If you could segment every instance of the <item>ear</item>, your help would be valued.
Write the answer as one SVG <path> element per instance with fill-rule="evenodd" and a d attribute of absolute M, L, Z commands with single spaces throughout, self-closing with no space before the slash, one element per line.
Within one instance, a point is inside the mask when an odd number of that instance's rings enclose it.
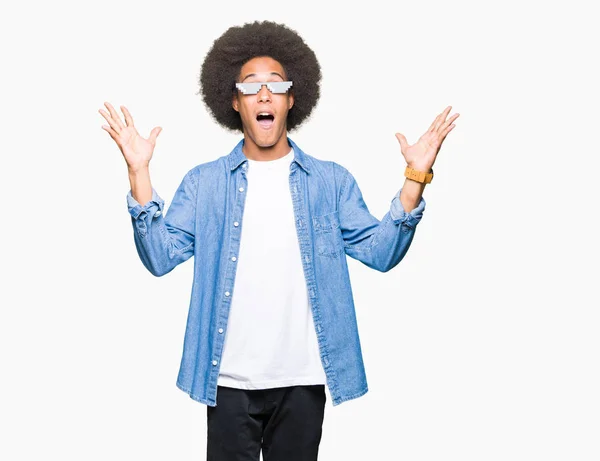
<path fill-rule="evenodd" d="M 288 98 L 288 110 L 289 110 L 293 107 L 294 103 L 294 96 L 293 92 L 290 92 Z"/>
<path fill-rule="evenodd" d="M 237 93 L 232 96 L 232 105 L 233 109 L 237 112 L 239 112 L 238 103 Z"/>

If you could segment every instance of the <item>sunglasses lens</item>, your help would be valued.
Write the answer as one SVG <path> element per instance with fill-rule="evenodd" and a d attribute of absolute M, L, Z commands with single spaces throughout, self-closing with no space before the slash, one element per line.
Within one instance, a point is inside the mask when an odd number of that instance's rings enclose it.
<path fill-rule="evenodd" d="M 261 83 L 237 83 L 236 86 L 243 94 L 256 94 L 260 91 L 261 85 Z"/>
<path fill-rule="evenodd" d="M 292 83 L 293 82 L 269 82 L 268 86 L 271 92 L 274 93 L 286 93 L 289 88 L 291 87 Z"/>

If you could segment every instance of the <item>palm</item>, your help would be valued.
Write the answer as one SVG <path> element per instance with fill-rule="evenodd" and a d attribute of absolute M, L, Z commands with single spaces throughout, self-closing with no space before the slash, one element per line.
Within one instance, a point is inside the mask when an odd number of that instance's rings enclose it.
<path fill-rule="evenodd" d="M 416 143 L 401 150 L 408 164 L 414 164 L 420 162 L 425 164 L 434 163 L 436 155 L 440 147 L 441 142 L 438 136 L 430 132 L 427 132 L 421 136 L 417 143 Z"/>
<path fill-rule="evenodd" d="M 135 127 L 127 127 L 120 131 L 120 148 L 128 164 L 134 164 L 146 161 L 150 162 L 154 147 L 149 140 L 140 136 Z"/>

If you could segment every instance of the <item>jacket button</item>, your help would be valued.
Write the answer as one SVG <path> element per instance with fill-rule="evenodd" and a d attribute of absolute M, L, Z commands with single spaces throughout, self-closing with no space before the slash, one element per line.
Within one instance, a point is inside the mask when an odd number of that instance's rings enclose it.
<path fill-rule="evenodd" d="M 244 190 L 243 186 L 242 188 L 241 186 L 239 189 L 240 192 L 243 192 Z"/>
<path fill-rule="evenodd" d="M 235 262 L 237 259 L 234 255 L 231 259 L 231 260 Z"/>
<path fill-rule="evenodd" d="M 222 329 L 224 328 L 219 328 L 218 332 L 222 334 L 224 330 Z"/>
<path fill-rule="evenodd" d="M 225 296 L 228 296 L 226 297 L 230 296 L 230 292 L 228 291 L 226 291 L 225 294 Z"/>
<path fill-rule="evenodd" d="M 216 366 L 217 365 L 217 361 L 215 360 L 213 360 L 212 363 L 213 366 Z"/>
<path fill-rule="evenodd" d="M 237 222 L 234 222 L 234 226 L 237 227 L 239 226 L 239 222 L 235 221 Z"/>

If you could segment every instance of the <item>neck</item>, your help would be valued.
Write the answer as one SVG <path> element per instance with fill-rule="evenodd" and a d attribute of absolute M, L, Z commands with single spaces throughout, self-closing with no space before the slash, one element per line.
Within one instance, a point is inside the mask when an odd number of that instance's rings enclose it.
<path fill-rule="evenodd" d="M 245 134 L 244 137 L 244 143 L 242 149 L 242 151 L 248 159 L 260 161 L 269 161 L 278 159 L 283 157 L 290 152 L 291 147 L 288 143 L 286 133 L 283 134 L 275 144 L 268 146 L 259 146 Z"/>

